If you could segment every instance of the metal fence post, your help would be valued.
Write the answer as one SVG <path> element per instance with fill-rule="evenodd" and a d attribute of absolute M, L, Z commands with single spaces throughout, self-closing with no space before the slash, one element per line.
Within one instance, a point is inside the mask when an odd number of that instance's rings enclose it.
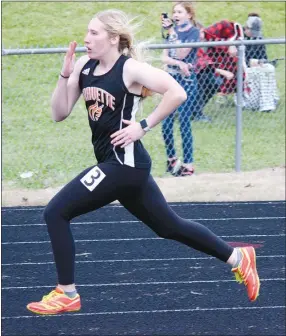
<path fill-rule="evenodd" d="M 243 77 L 244 57 L 245 46 L 241 45 L 239 46 L 238 47 L 238 59 L 237 82 L 236 105 L 236 132 L 235 165 L 235 171 L 240 173 L 241 169 L 241 158 L 242 136 L 242 115 L 243 93 Z"/>

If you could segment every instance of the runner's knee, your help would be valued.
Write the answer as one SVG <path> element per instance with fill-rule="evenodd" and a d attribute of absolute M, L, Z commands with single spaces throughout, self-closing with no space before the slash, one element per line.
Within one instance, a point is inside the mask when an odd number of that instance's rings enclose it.
<path fill-rule="evenodd" d="M 64 217 L 61 212 L 61 208 L 54 202 L 50 201 L 48 204 L 45 208 L 43 214 L 44 220 L 48 226 L 51 226 L 53 223 L 57 223 L 59 219 L 61 219 Z"/>

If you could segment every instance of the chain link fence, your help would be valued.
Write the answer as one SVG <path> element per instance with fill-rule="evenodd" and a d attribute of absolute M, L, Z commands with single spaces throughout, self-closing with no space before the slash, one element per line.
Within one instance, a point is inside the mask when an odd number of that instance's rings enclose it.
<path fill-rule="evenodd" d="M 197 172 L 227 172 L 237 170 L 253 170 L 285 164 L 285 59 L 281 57 L 286 39 L 255 41 L 213 42 L 178 44 L 171 48 L 178 48 L 189 46 L 198 49 L 198 61 L 190 67 L 190 73 L 187 77 L 178 69 L 171 74 L 185 87 L 188 94 L 188 100 L 166 120 L 144 138 L 144 143 L 153 158 L 153 176 L 165 176 L 167 156 L 175 156 L 186 162 L 193 162 Z M 2 49 L 2 95 L 3 167 L 4 181 L 11 181 L 19 178 L 19 173 L 30 171 L 37 175 L 39 181 L 38 188 L 67 182 L 85 167 L 94 164 L 94 160 L 84 102 L 78 102 L 74 111 L 68 119 L 62 123 L 54 123 L 50 117 L 50 99 L 62 65 L 64 48 L 33 49 Z M 278 49 L 277 57 L 268 59 L 262 58 L 257 61 L 244 59 L 245 47 L 266 44 L 269 55 L 275 55 Z M 153 44 L 149 46 L 154 65 L 164 68 L 161 59 L 162 50 L 171 47 L 165 44 Z M 157 105 L 159 97 L 155 95 L 145 101 L 139 119 L 149 114 Z M 238 52 L 237 57 L 230 57 L 221 51 L 220 46 L 236 45 Z M 78 53 L 84 52 L 84 48 L 78 48 Z M 247 60 L 247 67 L 243 67 Z"/>

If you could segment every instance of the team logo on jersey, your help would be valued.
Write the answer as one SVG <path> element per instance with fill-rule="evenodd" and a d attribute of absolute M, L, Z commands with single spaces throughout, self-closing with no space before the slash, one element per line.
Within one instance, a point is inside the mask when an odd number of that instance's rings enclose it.
<path fill-rule="evenodd" d="M 98 104 L 98 102 L 96 102 L 96 103 L 90 106 L 89 106 L 88 110 L 90 118 L 94 121 L 98 121 L 98 120 L 100 117 L 102 113 L 102 110 L 104 106 L 104 104 L 103 103 L 100 107 Z"/>
<path fill-rule="evenodd" d="M 110 108 L 114 111 L 115 109 L 115 97 L 111 94 L 105 90 L 101 88 L 93 87 L 87 87 L 83 89 L 82 93 L 84 98 L 86 102 L 89 101 L 97 101 L 98 103 L 102 103 Z"/>
<path fill-rule="evenodd" d="M 85 75 L 88 75 L 90 71 L 90 68 L 86 69 L 81 72 Z"/>

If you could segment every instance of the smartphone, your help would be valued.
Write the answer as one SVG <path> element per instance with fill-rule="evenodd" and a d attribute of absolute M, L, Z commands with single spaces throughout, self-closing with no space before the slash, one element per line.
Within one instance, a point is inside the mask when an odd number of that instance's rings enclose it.
<path fill-rule="evenodd" d="M 162 17 L 162 18 L 167 19 L 168 18 L 168 14 L 166 13 L 161 13 Z"/>

